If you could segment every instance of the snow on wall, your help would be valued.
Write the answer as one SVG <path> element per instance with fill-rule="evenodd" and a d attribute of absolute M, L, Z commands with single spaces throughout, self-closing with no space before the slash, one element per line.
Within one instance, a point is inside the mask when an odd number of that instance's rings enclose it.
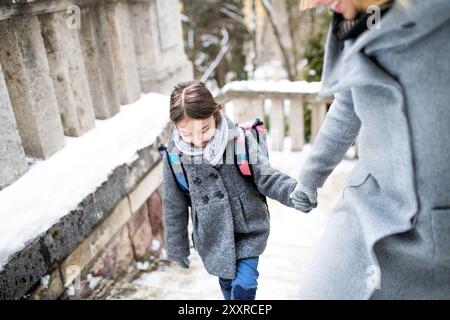
<path fill-rule="evenodd" d="M 4 266 L 11 255 L 24 248 L 27 242 L 34 239 L 46 231 L 61 218 L 76 208 L 81 201 L 99 187 L 117 167 L 125 163 L 132 163 L 137 157 L 137 151 L 153 143 L 156 137 L 160 135 L 169 120 L 169 97 L 155 93 L 142 95 L 137 102 L 121 107 L 121 111 L 112 118 L 105 120 L 96 120 L 96 127 L 82 136 L 76 138 L 66 137 L 66 147 L 61 150 L 45 161 L 36 160 L 27 173 L 10 186 L 0 191 L 0 271 Z"/>

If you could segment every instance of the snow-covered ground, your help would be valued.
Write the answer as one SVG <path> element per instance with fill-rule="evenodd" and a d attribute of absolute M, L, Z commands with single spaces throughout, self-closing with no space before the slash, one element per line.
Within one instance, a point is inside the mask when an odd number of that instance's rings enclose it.
<path fill-rule="evenodd" d="M 130 163 L 137 158 L 137 151 L 153 143 L 169 121 L 169 100 L 167 96 L 154 93 L 144 95 L 135 103 L 121 107 L 121 111 L 113 117 L 107 120 L 97 120 L 95 128 L 80 137 L 74 138 L 66 137 L 66 146 L 46 161 L 34 161 L 29 171 L 13 184 L 0 192 L 0 271 L 12 254 L 24 248 L 27 242 L 34 239 L 47 230 L 62 217 L 74 209 L 87 196 L 98 188 L 115 168 L 125 163 Z"/>
<path fill-rule="evenodd" d="M 268 200 L 271 213 L 271 233 L 266 251 L 260 258 L 259 270 L 260 274 L 257 299 L 296 299 L 301 277 L 307 267 L 326 225 L 328 218 L 341 195 L 342 188 L 345 178 L 354 165 L 354 161 L 344 160 L 335 170 L 329 178 L 323 188 L 319 190 L 319 206 L 309 214 L 305 214 L 284 206 L 272 200 Z M 131 282 L 122 281 L 116 284 L 107 299 L 222 299 L 217 278 L 208 274 L 204 269 L 200 259 L 196 252 L 192 250 L 190 258 L 191 266 L 187 271 L 174 264 L 163 265 L 156 271 L 142 273 L 139 278 Z M 302 152 L 271 152 L 271 162 L 273 166 L 295 177 L 311 146 L 305 146 Z M 285 150 L 290 150 L 288 140 Z"/>

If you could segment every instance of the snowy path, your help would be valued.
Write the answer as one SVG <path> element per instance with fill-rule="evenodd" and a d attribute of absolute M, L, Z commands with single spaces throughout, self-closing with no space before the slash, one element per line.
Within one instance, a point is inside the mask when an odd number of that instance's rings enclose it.
<path fill-rule="evenodd" d="M 259 270 L 260 274 L 257 299 L 297 299 L 297 293 L 300 279 L 308 264 L 324 230 L 328 218 L 341 193 L 343 183 L 347 174 L 353 168 L 355 161 L 344 160 L 332 174 L 323 189 L 319 190 L 319 207 L 307 215 L 284 206 L 272 200 L 269 200 L 271 215 L 271 233 L 266 251 L 260 258 Z M 156 271 L 143 273 L 133 282 L 123 281 L 116 284 L 106 297 L 108 299 L 222 299 L 217 278 L 206 273 L 196 252 L 192 251 L 190 269 L 186 270 L 180 268 L 174 264 L 161 265 Z M 271 162 L 275 167 L 292 176 L 296 176 L 298 169 L 309 149 L 307 145 L 303 152 L 271 152 Z"/>

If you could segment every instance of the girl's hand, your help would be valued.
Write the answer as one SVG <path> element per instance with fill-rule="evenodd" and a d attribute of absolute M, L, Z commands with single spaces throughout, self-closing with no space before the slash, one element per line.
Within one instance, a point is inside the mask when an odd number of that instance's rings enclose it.
<path fill-rule="evenodd" d="M 300 182 L 298 182 L 294 190 L 290 195 L 290 197 L 294 205 L 295 209 L 307 213 L 311 211 L 312 209 L 317 207 L 317 189 L 305 186 Z"/>

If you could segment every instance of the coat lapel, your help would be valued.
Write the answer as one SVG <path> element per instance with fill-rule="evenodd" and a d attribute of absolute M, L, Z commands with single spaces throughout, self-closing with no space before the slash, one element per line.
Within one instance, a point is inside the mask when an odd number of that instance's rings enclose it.
<path fill-rule="evenodd" d="M 449 22 L 450 16 L 450 0 L 436 0 L 431 6 L 428 1 L 418 0 L 411 0 L 406 7 L 396 4 L 384 15 L 379 23 L 379 27 L 368 30 L 355 40 L 347 40 L 343 43 L 336 38 L 330 29 L 328 37 L 328 51 L 325 56 L 325 63 L 320 96 L 330 96 L 337 92 L 347 90 L 354 86 L 373 85 L 384 85 L 400 87 L 397 81 L 379 67 L 371 57 L 376 51 L 389 49 L 410 44 L 443 24 Z"/>

